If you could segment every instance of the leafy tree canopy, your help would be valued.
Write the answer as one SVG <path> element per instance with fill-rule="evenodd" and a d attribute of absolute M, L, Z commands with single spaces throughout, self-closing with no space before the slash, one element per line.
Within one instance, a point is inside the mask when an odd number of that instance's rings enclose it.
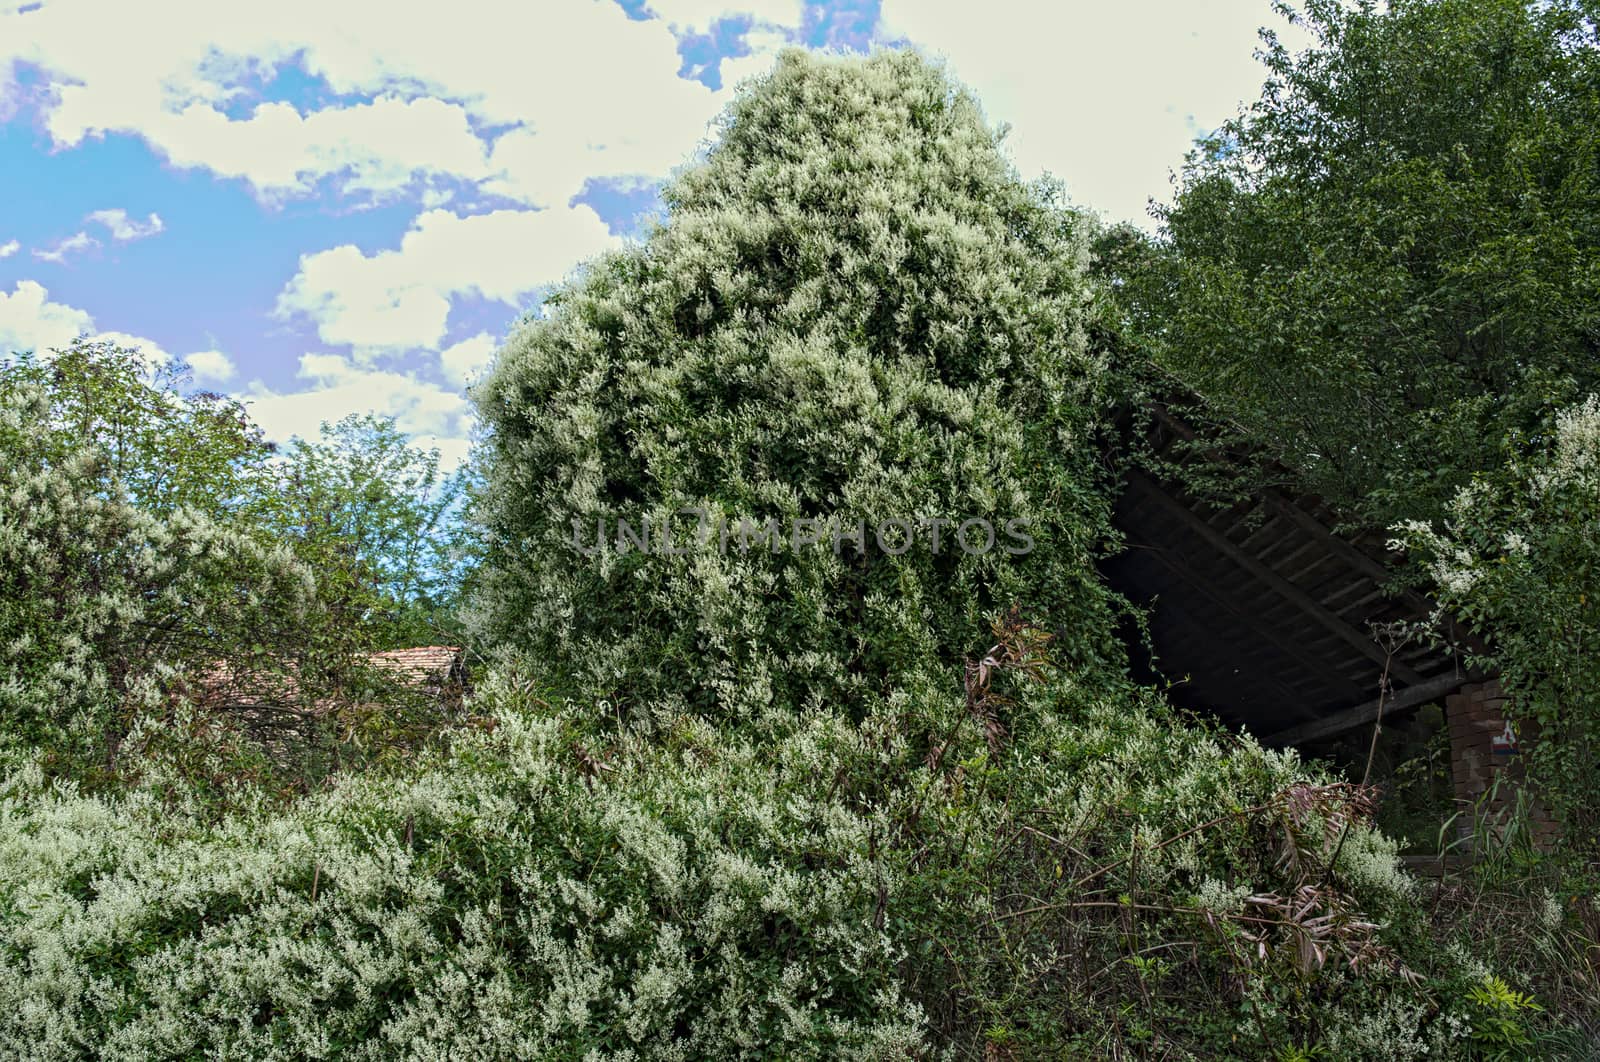
<path fill-rule="evenodd" d="M 248 521 L 288 544 L 318 571 L 322 595 L 340 625 L 354 632 L 366 644 L 390 648 L 456 637 L 452 605 L 467 568 L 466 547 L 458 517 L 465 473 L 443 471 L 438 452 L 417 449 L 390 419 L 355 414 L 324 428 L 322 441 L 293 440 L 278 459 L 264 464 L 244 511 Z"/>
<path fill-rule="evenodd" d="M 1313 34 L 1314 46 L 1296 55 L 1268 32 L 1263 53 L 1269 76 L 1260 99 L 1189 158 L 1174 204 L 1159 211 L 1165 238 L 1148 258 L 1125 260 L 1125 301 L 1136 342 L 1269 453 L 1295 467 L 1313 486 L 1378 523 L 1436 513 L 1473 470 L 1497 463 L 1500 443 L 1600 381 L 1600 64 L 1594 5 L 1583 0 L 1401 0 L 1388 4 L 1311 0 L 1300 12 L 1279 8 Z"/>

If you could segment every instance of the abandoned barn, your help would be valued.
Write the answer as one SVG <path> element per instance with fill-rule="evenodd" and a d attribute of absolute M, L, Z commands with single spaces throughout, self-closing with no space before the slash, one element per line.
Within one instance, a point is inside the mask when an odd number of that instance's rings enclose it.
<path fill-rule="evenodd" d="M 1149 461 L 1124 471 L 1126 485 L 1113 514 L 1127 547 L 1102 566 L 1110 583 L 1130 601 L 1147 609 L 1149 646 L 1135 646 L 1135 661 L 1172 685 L 1168 695 L 1180 706 L 1217 715 L 1232 729 L 1246 728 L 1269 746 L 1312 749 L 1384 717 L 1391 721 L 1428 704 L 1440 705 L 1449 734 L 1452 782 L 1457 805 L 1470 805 L 1492 789 L 1497 778 L 1516 778 L 1518 744 L 1497 679 L 1464 666 L 1464 659 L 1483 644 L 1419 593 L 1396 586 L 1396 559 L 1378 534 L 1341 534 L 1339 517 L 1319 498 L 1270 487 L 1257 488 L 1241 501 L 1221 502 L 1198 496 L 1181 473 L 1151 470 L 1232 459 L 1200 448 L 1193 428 L 1158 404 L 1148 422 Z"/>

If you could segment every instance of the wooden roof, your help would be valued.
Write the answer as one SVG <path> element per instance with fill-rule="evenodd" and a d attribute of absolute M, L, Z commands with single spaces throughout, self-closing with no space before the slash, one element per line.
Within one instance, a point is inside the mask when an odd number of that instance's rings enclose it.
<path fill-rule="evenodd" d="M 1272 745 L 1300 744 L 1366 723 L 1376 716 L 1382 675 L 1389 675 L 1383 710 L 1398 710 L 1439 698 L 1467 680 L 1454 656 L 1431 639 L 1414 637 L 1397 645 L 1381 627 L 1400 621 L 1424 620 L 1435 611 L 1431 602 L 1415 592 L 1389 590 L 1394 559 L 1373 536 L 1350 538 L 1332 532 L 1339 519 L 1320 499 L 1265 489 L 1238 505 L 1219 506 L 1195 496 L 1179 482 L 1134 469 L 1116 507 L 1113 521 L 1128 539 L 1125 551 L 1103 565 L 1110 583 L 1136 603 L 1147 606 L 1157 672 L 1177 684 L 1170 694 L 1179 705 L 1216 714 L 1232 727 L 1243 726 Z M 1174 461 L 1193 460 L 1173 444 L 1194 436 L 1187 426 L 1158 407 L 1152 442 L 1156 452 Z"/>

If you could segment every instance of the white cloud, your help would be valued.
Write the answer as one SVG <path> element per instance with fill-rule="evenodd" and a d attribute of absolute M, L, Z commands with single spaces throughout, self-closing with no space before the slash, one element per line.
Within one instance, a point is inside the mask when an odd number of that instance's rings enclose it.
<path fill-rule="evenodd" d="M 0 244 L 0 259 L 5 259 L 17 253 L 20 249 L 21 245 L 18 240 L 12 239 L 3 244 Z"/>
<path fill-rule="evenodd" d="M 1146 215 L 1147 198 L 1170 199 L 1169 173 L 1178 169 L 1195 136 L 1214 129 L 1259 93 L 1265 70 L 1253 59 L 1259 25 L 1271 24 L 1290 45 L 1304 39 L 1259 0 L 1224 0 L 1201 4 L 1186 0 L 1145 0 L 1135 3 L 1069 3 L 1042 5 L 1032 0 L 991 0 L 977 19 L 970 4 L 953 0 L 883 0 L 879 33 L 886 38 L 904 36 L 933 54 L 947 56 L 953 73 L 975 90 L 991 121 L 1013 123 L 1008 143 L 1025 177 L 1047 169 L 1065 180 L 1075 203 L 1104 211 L 1110 218 L 1152 224 Z"/>
<path fill-rule="evenodd" d="M 473 421 L 470 405 L 462 394 L 423 380 L 411 374 L 362 367 L 345 358 L 326 354 L 307 354 L 301 357 L 298 376 L 310 386 L 296 392 L 275 392 L 256 382 L 240 397 L 246 402 L 253 420 L 262 427 L 269 438 L 281 442 L 296 436 L 308 439 L 317 438 L 322 423 L 335 422 L 351 413 L 374 413 L 393 417 L 398 427 L 425 445 L 439 448 L 443 464 L 452 468 L 466 457 Z"/>
<path fill-rule="evenodd" d="M 233 119 L 207 105 L 194 102 L 176 114 L 165 114 L 145 124 L 141 132 L 177 166 L 207 168 L 222 176 L 244 178 L 266 197 L 305 192 L 320 178 L 340 174 L 345 192 L 393 193 L 405 188 L 416 175 L 441 174 L 477 179 L 486 175 L 486 147 L 475 136 L 463 108 L 434 99 L 403 100 L 385 95 L 369 103 L 325 109 L 304 115 L 288 103 L 263 103 L 246 119 Z M 55 118 L 65 122 L 73 97 L 67 96 Z"/>
<path fill-rule="evenodd" d="M 440 355 L 441 369 L 448 380 L 463 387 L 472 383 L 493 360 L 497 345 L 494 337 L 487 333 L 480 333 L 444 349 Z"/>
<path fill-rule="evenodd" d="M 340 174 L 348 189 L 381 194 L 404 187 L 418 175 L 444 174 L 472 181 L 494 179 L 496 190 L 539 206 L 564 206 L 589 177 L 640 174 L 659 177 L 685 160 L 729 95 L 680 76 L 675 26 L 698 26 L 739 7 L 765 25 L 798 26 L 800 0 L 660 0 L 665 19 L 634 21 L 615 3 L 573 0 L 560 4 L 507 6 L 497 0 L 459 0 L 450 8 L 451 33 L 433 21 L 395 17 L 393 6 L 374 0 L 287 0 L 243 9 L 206 0 L 158 0 L 136 5 L 87 0 L 43 0 L 36 10 L 0 15 L 0 98 L 14 59 L 41 67 L 50 81 L 45 128 L 61 147 L 113 131 L 138 134 L 175 163 L 247 180 L 266 198 L 308 191 L 319 178 Z M 253 100 L 254 87 L 290 65 L 324 81 L 336 93 L 377 99 L 302 113 L 288 103 Z"/>
<path fill-rule="evenodd" d="M 195 352 L 185 356 L 184 361 L 198 383 L 224 385 L 236 375 L 236 368 L 231 358 L 221 351 L 209 350 Z"/>
<path fill-rule="evenodd" d="M 119 208 L 95 211 L 85 216 L 84 221 L 104 226 L 113 242 L 125 242 L 147 238 L 164 231 L 165 225 L 159 215 L 152 212 L 144 223 L 129 217 L 125 210 Z M 83 229 L 74 234 L 58 240 L 48 248 L 34 250 L 32 255 L 41 260 L 62 265 L 70 255 L 101 246 L 100 241 Z M 7 256 L 0 253 L 0 259 Z"/>
<path fill-rule="evenodd" d="M 590 207 L 531 211 L 504 210 L 464 217 L 440 209 L 420 214 L 396 250 L 385 250 L 369 257 L 350 244 L 301 257 L 299 270 L 279 296 L 278 312 L 283 315 L 304 314 L 315 320 L 320 338 L 330 344 L 351 344 L 361 356 L 411 348 L 436 348 L 445 336 L 452 295 L 468 292 L 515 306 L 525 295 L 561 280 L 576 264 L 617 243 Z"/>
<path fill-rule="evenodd" d="M 63 265 L 69 255 L 99 246 L 99 241 L 92 237 L 85 231 L 80 231 L 73 235 L 59 240 L 48 249 L 35 249 L 32 253 L 38 259 Z"/>
<path fill-rule="evenodd" d="M 142 223 L 135 219 L 130 219 L 126 211 L 120 208 L 93 211 L 84 220 L 100 224 L 107 228 L 113 240 L 124 242 L 146 238 L 163 232 L 165 227 L 159 215 L 153 212 L 149 214 L 148 219 Z"/>
<path fill-rule="evenodd" d="M 755 22 L 798 29 L 803 18 L 804 0 L 649 0 L 648 9 L 674 26 L 703 30 L 719 19 L 747 15 Z"/>
<path fill-rule="evenodd" d="M 33 280 L 18 281 L 10 295 L 0 289 L 0 358 L 27 350 L 43 355 L 52 350 L 65 348 L 80 337 L 138 350 L 147 366 L 153 369 L 171 362 L 171 356 L 158 344 L 146 338 L 116 331 L 96 331 L 93 318 L 87 311 L 62 303 L 50 301 L 48 290 Z"/>
<path fill-rule="evenodd" d="M 49 301 L 47 289 L 32 280 L 18 281 L 10 295 L 0 289 L 0 358 L 14 352 L 37 351 L 67 346 L 74 338 L 93 330 L 93 318 L 85 311 L 63 304 Z"/>

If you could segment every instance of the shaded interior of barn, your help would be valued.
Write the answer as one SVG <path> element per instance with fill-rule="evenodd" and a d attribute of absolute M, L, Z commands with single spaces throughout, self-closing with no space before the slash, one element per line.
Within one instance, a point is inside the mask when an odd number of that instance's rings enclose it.
<path fill-rule="evenodd" d="M 1151 677 L 1171 683 L 1170 698 L 1182 707 L 1217 715 L 1231 728 L 1245 727 L 1268 744 L 1305 746 L 1373 721 L 1387 673 L 1381 706 L 1387 716 L 1439 699 L 1469 679 L 1458 656 L 1430 637 L 1400 635 L 1399 627 L 1425 620 L 1436 610 L 1421 594 L 1394 588 L 1393 560 L 1381 538 L 1337 534 L 1338 517 L 1317 498 L 1263 487 L 1241 502 L 1219 504 L 1195 495 L 1178 476 L 1126 469 L 1126 486 L 1113 515 L 1127 548 L 1102 566 L 1111 585 L 1148 612 L 1149 647 L 1134 645 L 1134 659 Z M 1158 407 L 1150 427 L 1152 452 L 1185 463 L 1195 435 L 1187 425 Z M 1451 629 L 1447 641 L 1471 637 Z"/>

